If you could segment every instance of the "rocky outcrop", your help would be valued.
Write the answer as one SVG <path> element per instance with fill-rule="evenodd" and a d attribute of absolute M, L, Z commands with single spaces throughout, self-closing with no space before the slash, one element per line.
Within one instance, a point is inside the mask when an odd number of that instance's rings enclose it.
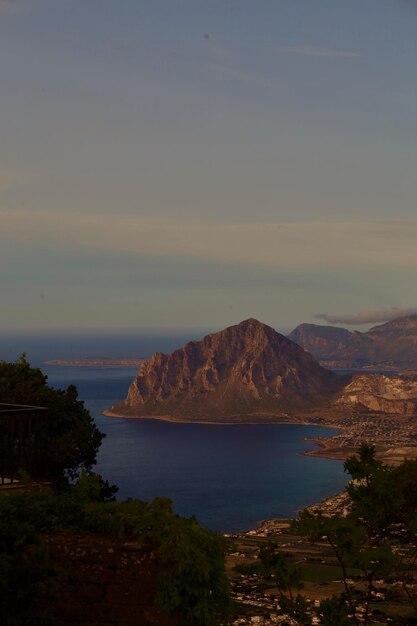
<path fill-rule="evenodd" d="M 274 330 L 253 318 L 219 332 L 208 335 L 200 341 L 191 342 L 170 354 L 156 353 L 140 367 L 138 374 L 130 387 L 125 402 L 109 410 L 108 414 L 175 417 L 191 421 L 206 420 L 223 421 L 234 416 L 242 420 L 253 414 L 282 415 L 292 411 L 327 404 L 346 382 L 343 378 L 321 367 L 314 358 L 296 344 Z"/>
<path fill-rule="evenodd" d="M 344 369 L 375 369 L 412 370 L 417 369 L 417 315 L 412 315 L 407 317 L 399 318 L 372 328 L 366 333 L 361 333 L 357 331 L 351 332 L 345 329 L 311 324 L 302 324 L 290 333 L 289 338 L 297 343 L 316 357 L 323 366 Z"/>
<path fill-rule="evenodd" d="M 366 375 L 355 375 L 352 380 L 341 392 L 335 404 L 339 406 L 352 407 L 352 406 L 363 407 L 372 411 L 402 415 L 413 415 L 417 414 L 417 377 L 389 376 L 371 374 Z"/>

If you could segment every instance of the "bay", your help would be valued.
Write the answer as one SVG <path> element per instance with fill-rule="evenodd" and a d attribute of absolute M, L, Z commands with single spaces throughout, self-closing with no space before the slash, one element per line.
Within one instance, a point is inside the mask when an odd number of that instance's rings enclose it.
<path fill-rule="evenodd" d="M 99 452 L 96 469 L 105 479 L 119 486 L 118 498 L 136 497 L 146 500 L 159 496 L 171 498 L 175 512 L 188 517 L 194 514 L 205 527 L 221 532 L 237 532 L 255 527 L 264 519 L 275 517 L 292 517 L 303 507 L 343 489 L 346 480 L 342 462 L 304 456 L 304 452 L 316 446 L 305 437 L 323 436 L 335 432 L 325 428 L 295 425 L 228 425 L 182 424 L 150 420 L 108 418 L 101 411 L 124 399 L 137 368 L 52 366 L 43 364 L 46 359 L 93 357 L 146 357 L 155 350 L 170 350 L 184 342 L 184 337 L 163 335 L 144 336 L 145 341 L 126 334 L 109 342 L 101 337 L 77 337 L 32 338 L 28 342 L 31 362 L 42 367 L 51 385 L 60 389 L 74 383 L 98 426 L 106 435 Z M 4 358 L 17 358 L 6 353 L 24 346 L 24 338 L 16 343 L 1 342 Z"/>

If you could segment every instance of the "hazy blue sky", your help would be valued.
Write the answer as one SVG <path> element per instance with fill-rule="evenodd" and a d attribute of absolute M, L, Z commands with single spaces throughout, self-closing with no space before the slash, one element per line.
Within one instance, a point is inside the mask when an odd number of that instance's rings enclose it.
<path fill-rule="evenodd" d="M 276 327 L 289 329 L 302 321 L 315 321 L 314 314 L 338 315 L 416 306 L 417 224 L 417 0 L 0 0 L 0 283 L 2 295 L 0 329 L 65 328 L 222 327 L 253 316 Z"/>

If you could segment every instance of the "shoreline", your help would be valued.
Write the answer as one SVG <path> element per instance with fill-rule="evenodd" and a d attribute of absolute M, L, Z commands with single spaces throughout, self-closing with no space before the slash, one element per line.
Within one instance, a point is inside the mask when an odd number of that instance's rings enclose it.
<path fill-rule="evenodd" d="M 347 515 L 350 505 L 350 501 L 346 489 L 342 490 L 325 497 L 317 503 L 309 504 L 297 510 L 295 517 L 279 518 L 269 518 L 263 519 L 257 523 L 256 527 L 244 531 L 233 533 L 223 533 L 226 535 L 240 537 L 251 536 L 267 537 L 274 533 L 282 531 L 289 527 L 291 523 L 302 511 L 306 510 L 314 514 L 320 513 L 325 517 L 330 517 L 335 514 Z"/>
<path fill-rule="evenodd" d="M 415 430 L 414 416 L 385 415 L 368 413 L 329 411 L 315 411 L 313 415 L 248 415 L 248 421 L 236 420 L 221 421 L 199 420 L 189 420 L 167 415 L 163 416 L 129 416 L 110 409 L 103 412 L 108 418 L 137 419 L 185 424 L 221 425 L 230 426 L 275 424 L 280 425 L 284 424 L 291 425 L 320 427 L 335 430 L 336 435 L 321 437 L 305 437 L 304 440 L 314 444 L 316 448 L 298 453 L 305 456 L 343 462 L 350 456 L 356 453 L 360 444 L 365 441 L 376 448 L 376 457 L 388 465 L 396 465 L 403 462 L 405 458 L 417 458 L 417 443 L 411 438 Z M 225 533 L 226 535 L 240 537 L 265 537 L 282 532 L 289 526 L 291 519 L 272 518 L 259 521 L 255 526 L 244 531 Z M 309 504 L 301 508 L 331 516 L 336 513 L 345 514 L 349 506 L 346 491 L 328 495 L 318 503 Z"/>
<path fill-rule="evenodd" d="M 343 430 L 336 424 L 330 424 L 319 422 L 316 420 L 308 419 L 301 417 L 286 415 L 266 414 L 265 412 L 261 414 L 249 414 L 250 420 L 235 419 L 230 421 L 221 420 L 215 421 L 207 419 L 200 420 L 196 419 L 188 419 L 170 415 L 129 415 L 107 409 L 102 411 L 102 415 L 113 418 L 119 419 L 160 421 L 183 424 L 185 423 L 190 424 L 222 425 L 252 425 L 283 424 L 300 425 L 322 427 L 338 430 Z M 236 414 L 236 419 L 240 415 Z"/>
<path fill-rule="evenodd" d="M 243 421 L 220 421 L 198 420 L 189 420 L 167 415 L 165 416 L 142 416 L 124 415 L 108 409 L 102 412 L 104 416 L 116 419 L 133 419 L 151 421 L 161 421 L 171 423 L 198 425 L 234 426 L 251 425 L 286 425 L 307 426 L 321 428 L 326 428 L 338 431 L 337 435 L 342 435 L 345 429 L 342 425 L 334 424 L 319 423 L 315 420 L 300 418 L 293 416 L 272 416 L 269 418 L 266 416 L 253 420 Z M 325 458 L 331 460 L 344 460 L 347 455 L 339 454 L 329 444 L 333 438 L 323 438 L 307 437 L 303 440 L 313 442 L 318 449 L 306 450 L 300 454 L 306 456 Z"/>
<path fill-rule="evenodd" d="M 254 421 L 240 421 L 226 422 L 202 421 L 179 419 L 172 416 L 128 416 L 114 412 L 109 409 L 102 412 L 105 416 L 117 419 L 134 419 L 150 421 L 161 421 L 171 423 L 196 425 L 194 424 L 225 426 L 260 425 L 272 424 L 275 425 L 285 425 L 308 426 L 319 428 L 327 428 L 335 430 L 338 434 L 342 434 L 344 428 L 336 424 L 327 424 L 317 423 L 317 421 L 287 416 L 283 417 L 275 416 L 270 419 L 266 419 Z M 264 519 L 257 523 L 255 527 L 243 531 L 237 532 L 221 533 L 225 536 L 233 536 L 237 537 L 252 536 L 266 537 L 277 531 L 288 528 L 292 518 L 270 518 Z M 311 450 L 306 450 L 300 453 L 303 456 L 322 458 L 332 460 L 343 461 L 347 457 L 346 453 L 342 456 L 335 453 L 330 453 L 326 452 L 331 438 L 320 439 L 318 438 L 305 437 L 303 441 L 308 441 L 314 444 L 318 448 Z M 326 496 L 320 503 L 308 505 L 299 510 L 307 509 L 312 510 L 332 502 L 340 497 L 343 492 Z"/>
<path fill-rule="evenodd" d="M 239 532 L 221 533 L 225 536 L 242 537 L 267 537 L 288 529 L 292 521 L 304 510 L 306 510 L 314 514 L 321 513 L 324 517 L 329 517 L 337 513 L 345 516 L 349 508 L 349 497 L 346 491 L 344 490 L 325 497 L 319 503 L 306 505 L 298 510 L 296 517 L 280 518 L 269 518 L 263 519 L 253 528 Z"/>

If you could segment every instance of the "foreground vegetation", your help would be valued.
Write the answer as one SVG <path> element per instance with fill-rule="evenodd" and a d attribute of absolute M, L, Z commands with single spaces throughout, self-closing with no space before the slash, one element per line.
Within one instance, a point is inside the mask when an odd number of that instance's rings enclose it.
<path fill-rule="evenodd" d="M 174 514 L 169 499 L 158 498 L 148 503 L 137 500 L 115 501 L 114 494 L 117 490 L 92 471 L 103 435 L 78 397 L 76 388 L 71 384 L 66 391 L 49 388 L 46 378 L 39 369 L 31 367 L 23 355 L 16 363 L 0 362 L 0 402 L 48 407 L 48 412 L 37 431 L 33 444 L 41 445 L 45 455 L 42 465 L 43 476 L 52 487 L 34 488 L 29 477 L 23 471 L 21 478 L 26 481 L 25 489 L 0 497 L 0 625 L 5 626 L 39 626 L 56 623 L 53 616 L 39 609 L 56 591 L 56 572 L 50 567 L 45 539 L 46 535 L 64 531 L 71 533 L 87 533 L 131 540 L 156 553 L 165 575 L 161 576 L 156 604 L 164 612 L 177 615 L 184 626 L 211 626 L 230 609 L 229 583 L 224 570 L 224 558 L 229 545 L 228 540 L 201 527 L 195 519 L 184 519 Z"/>
<path fill-rule="evenodd" d="M 47 407 L 47 413 L 39 422 L 34 445 L 41 449 L 42 457 L 39 472 L 57 484 L 78 478 L 82 468 L 90 471 L 94 466 L 99 448 L 104 436 L 97 427 L 83 402 L 79 400 L 76 387 L 72 384 L 65 390 L 58 390 L 48 385 L 47 378 L 40 369 L 31 367 L 23 354 L 15 363 L 0 361 L 0 403 L 6 403 Z M 0 438 L 4 432 L 0 430 Z"/>
<path fill-rule="evenodd" d="M 346 461 L 345 468 L 352 478 L 347 488 L 350 500 L 349 513 L 327 516 L 304 511 L 297 520 L 292 521 L 284 537 L 270 537 L 269 542 L 257 543 L 256 550 L 249 550 L 251 559 L 236 567 L 247 582 L 247 587 L 256 588 L 258 600 L 266 593 L 268 612 L 273 598 L 277 599 L 274 609 L 277 614 L 285 614 L 299 624 L 354 625 L 417 623 L 417 461 L 405 461 L 397 467 L 388 466 L 375 459 L 375 449 L 363 443 L 356 454 Z M 236 579 L 237 584 L 242 588 L 242 580 Z"/>
<path fill-rule="evenodd" d="M 45 536 L 58 532 L 87 533 L 131 540 L 157 553 L 162 569 L 156 604 L 167 613 L 177 615 L 183 626 L 211 626 L 226 622 L 231 606 L 229 583 L 225 571 L 225 557 L 231 546 L 228 540 L 201 527 L 195 519 L 185 519 L 173 514 L 169 499 L 158 498 L 148 504 L 139 500 L 114 501 L 116 489 L 91 472 L 103 437 L 72 386 L 64 391 L 50 388 L 44 375 L 23 357 L 15 363 L 0 362 L 0 402 L 48 406 L 48 415 L 37 435 L 45 451 L 48 481 L 53 487 L 34 490 L 29 479 L 24 490 L 0 498 L 0 623 L 6 626 L 55 625 L 53 614 L 47 616 L 39 607 L 44 606 L 43 600 L 56 592 L 56 574 L 49 564 Z M 277 615 L 294 623 L 351 626 L 392 623 L 409 624 L 417 621 L 417 460 L 407 460 L 396 467 L 385 465 L 376 459 L 374 447 L 362 444 L 357 454 L 346 460 L 345 469 L 352 479 L 347 488 L 350 504 L 348 513 L 329 516 L 304 511 L 290 526 L 296 543 L 302 540 L 314 547 L 316 559 L 301 561 L 298 547 L 291 554 L 275 540 L 259 545 L 255 561 L 239 569 L 244 575 L 253 577 L 262 593 L 278 598 Z M 327 585 L 335 579 L 339 581 L 319 604 L 308 597 L 311 584 Z"/>
<path fill-rule="evenodd" d="M 226 539 L 201 527 L 194 519 L 185 519 L 173 514 L 170 501 L 164 498 L 158 498 L 148 503 L 137 500 L 127 500 L 123 502 L 103 501 L 102 482 L 99 476 L 83 474 L 77 483 L 58 495 L 47 489 L 23 492 L 0 497 L 0 624 L 7 626 L 54 623 L 36 608 L 53 593 L 56 574 L 49 566 L 47 550 L 42 538 L 47 534 L 65 531 L 72 533 L 92 533 L 132 540 L 157 553 L 159 562 L 166 574 L 161 577 L 157 605 L 163 611 L 181 616 L 180 624 L 210 626 L 217 623 L 220 615 L 224 615 L 230 607 L 229 585 L 224 571 L 224 559 L 229 543 Z"/>

